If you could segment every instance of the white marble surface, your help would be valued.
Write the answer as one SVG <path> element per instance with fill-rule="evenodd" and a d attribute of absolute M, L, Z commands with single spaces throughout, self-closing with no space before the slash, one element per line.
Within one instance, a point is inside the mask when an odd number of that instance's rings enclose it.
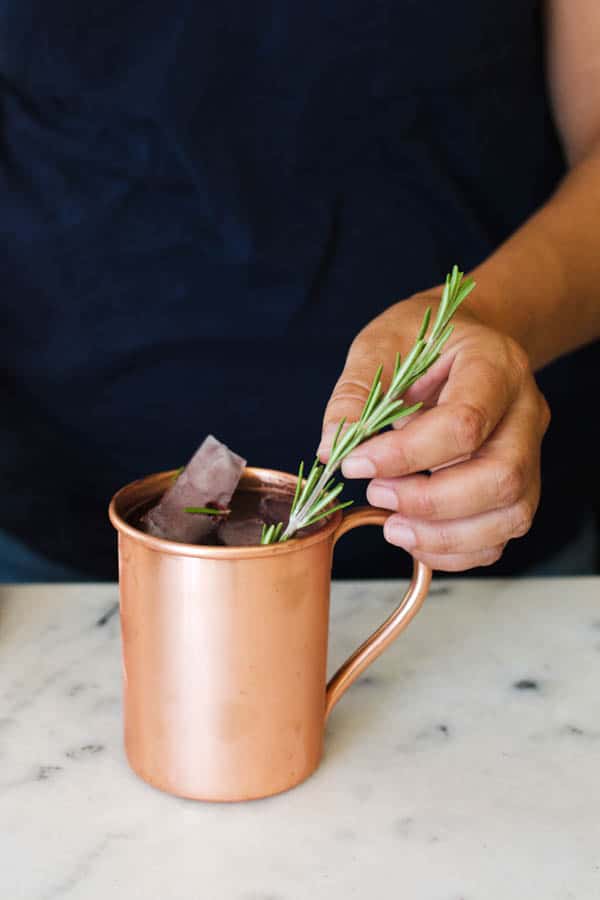
<path fill-rule="evenodd" d="M 275 798 L 242 805 L 208 805 L 176 799 L 152 789 L 128 771 L 121 744 L 118 617 L 102 618 L 117 599 L 115 586 L 0 587 L 0 897 L 4 900 L 286 900 L 404 897 L 410 900 L 593 900 L 600 898 L 600 579 L 492 582 L 463 580 L 446 587 L 440 580 L 415 623 L 338 705 L 329 723 L 326 757 L 319 771 L 301 787 Z M 332 668 L 390 608 L 399 586 L 352 584 L 334 587 L 331 656 Z"/>

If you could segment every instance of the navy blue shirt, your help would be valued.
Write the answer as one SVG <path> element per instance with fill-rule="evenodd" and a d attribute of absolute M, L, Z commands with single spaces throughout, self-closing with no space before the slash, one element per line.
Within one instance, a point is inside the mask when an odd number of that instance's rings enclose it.
<path fill-rule="evenodd" d="M 485 257 L 551 194 L 565 168 L 545 89 L 539 5 L 535 0 L 467 0 L 435 5 L 407 0 L 292 0 L 278 3 L 100 0 L 91 6 L 76 0 L 9 0 L 0 10 L 0 358 L 1 362 L 0 525 L 50 557 L 104 578 L 115 574 L 114 538 L 104 512 L 109 496 L 122 483 L 152 471 L 181 465 L 210 430 L 256 464 L 291 470 L 318 444 L 322 411 L 355 332 L 393 302 L 439 282 L 454 261 L 467 270 Z M 556 416 L 544 453 L 545 496 L 536 525 L 528 538 L 512 544 L 497 571 L 517 571 L 554 550 L 575 532 L 585 506 L 592 459 L 570 470 L 571 447 L 585 442 L 582 386 L 589 363 L 584 352 L 555 365 L 540 377 Z M 394 575 L 403 557 L 370 528 L 341 544 L 338 575 Z"/>

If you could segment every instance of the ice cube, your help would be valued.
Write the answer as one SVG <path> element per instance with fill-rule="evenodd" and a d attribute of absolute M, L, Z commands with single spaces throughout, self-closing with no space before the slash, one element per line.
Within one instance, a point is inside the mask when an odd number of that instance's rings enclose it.
<path fill-rule="evenodd" d="M 201 445 L 183 471 L 163 495 L 158 504 L 142 516 L 142 523 L 147 532 L 155 536 L 188 543 L 200 543 L 217 528 L 220 520 L 214 516 L 185 513 L 186 507 L 216 506 L 222 508 L 227 508 L 236 489 L 246 464 L 245 460 L 233 452 L 210 434 Z"/>

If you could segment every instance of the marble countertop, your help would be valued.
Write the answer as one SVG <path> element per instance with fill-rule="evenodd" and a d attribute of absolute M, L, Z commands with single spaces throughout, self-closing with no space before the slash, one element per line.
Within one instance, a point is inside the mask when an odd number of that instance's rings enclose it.
<path fill-rule="evenodd" d="M 329 722 L 325 758 L 318 772 L 300 787 L 272 799 L 237 805 L 212 805 L 177 799 L 152 789 L 129 772 L 121 746 L 120 667 L 116 587 L 110 585 L 0 586 L 0 897 L 7 900 L 289 900 L 404 897 L 413 900 L 592 900 L 600 898 L 600 578 L 510 581 L 438 580 L 416 621 L 340 702 Z M 392 608 L 399 586 L 388 582 L 369 585 L 354 582 L 333 585 L 331 668 Z"/>

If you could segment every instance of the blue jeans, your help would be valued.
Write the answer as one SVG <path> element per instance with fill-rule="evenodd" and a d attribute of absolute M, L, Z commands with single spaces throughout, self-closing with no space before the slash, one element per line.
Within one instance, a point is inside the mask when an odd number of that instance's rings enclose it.
<path fill-rule="evenodd" d="M 64 582 L 93 580 L 74 569 L 48 560 L 28 548 L 21 542 L 0 530 L 0 583 Z M 522 574 L 529 576 L 550 576 L 591 575 L 597 572 L 597 563 L 598 531 L 594 520 L 591 515 L 586 521 L 578 536 L 551 558 Z"/>
<path fill-rule="evenodd" d="M 20 541 L 0 529 L 0 583 L 70 582 L 91 580 L 74 569 L 51 561 L 27 547 Z"/>

